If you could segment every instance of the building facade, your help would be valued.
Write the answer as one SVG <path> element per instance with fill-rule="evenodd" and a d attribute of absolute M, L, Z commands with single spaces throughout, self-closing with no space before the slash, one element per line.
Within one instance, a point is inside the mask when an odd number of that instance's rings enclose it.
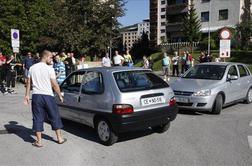
<path fill-rule="evenodd" d="M 125 27 L 121 29 L 121 34 L 123 41 L 123 43 L 126 48 L 126 49 L 130 50 L 135 42 L 142 36 L 143 32 L 146 33 L 149 37 L 150 31 L 150 23 L 149 19 L 146 19 L 139 23 Z"/>
<path fill-rule="evenodd" d="M 234 27 L 241 22 L 241 15 L 243 14 L 244 0 L 150 0 L 150 12 L 151 24 L 150 22 L 151 35 L 150 33 L 152 45 L 159 45 L 162 40 L 162 36 L 164 31 L 168 42 L 179 42 L 185 40 L 183 34 L 181 30 L 183 25 L 183 20 L 192 4 L 193 4 L 196 10 L 198 17 L 201 22 L 201 32 L 204 33 L 212 32 L 222 28 L 223 27 Z M 163 29 L 162 25 L 165 25 L 165 30 L 161 30 Z M 166 19 L 161 19 L 165 16 L 162 15 L 165 15 Z M 165 5 L 166 11 L 164 8 Z M 249 7 L 252 8 L 252 6 Z"/>

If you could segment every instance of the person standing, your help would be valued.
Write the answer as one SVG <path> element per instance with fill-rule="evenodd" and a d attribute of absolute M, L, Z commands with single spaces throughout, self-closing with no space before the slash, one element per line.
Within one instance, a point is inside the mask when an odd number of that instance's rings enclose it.
<path fill-rule="evenodd" d="M 122 65 L 124 62 L 124 58 L 120 55 L 119 54 L 117 50 L 115 52 L 114 58 L 113 56 L 114 66 L 122 66 Z"/>
<path fill-rule="evenodd" d="M 65 79 L 66 78 L 65 67 L 64 63 L 60 60 L 60 56 L 58 54 L 54 57 L 55 59 L 55 63 L 53 65 L 54 70 L 55 70 L 56 77 L 58 84 L 61 84 Z"/>
<path fill-rule="evenodd" d="M 25 85 L 27 82 L 28 72 L 30 68 L 34 63 L 35 62 L 33 57 L 32 56 L 31 52 L 28 52 L 26 57 L 25 58 L 23 62 L 24 75 L 25 79 Z"/>
<path fill-rule="evenodd" d="M 111 61 L 109 57 L 109 55 L 107 52 L 106 54 L 102 59 L 102 66 L 105 67 L 111 67 Z"/>
<path fill-rule="evenodd" d="M 8 59 L 6 63 L 6 73 L 7 71 L 6 80 L 6 91 L 11 94 L 15 93 L 14 88 L 15 88 L 16 78 L 17 73 L 15 69 L 15 66 L 16 64 L 14 55 L 11 55 Z"/>
<path fill-rule="evenodd" d="M 68 53 L 68 57 L 66 58 L 64 62 L 65 64 L 66 73 L 66 77 L 71 73 L 74 71 L 75 71 L 76 61 L 76 59 L 74 57 L 74 53 Z"/>
<path fill-rule="evenodd" d="M 175 52 L 175 54 L 173 58 L 172 57 L 172 62 L 173 66 L 172 75 L 175 76 L 175 72 L 176 72 L 176 76 L 179 76 L 179 70 L 178 66 L 179 62 L 179 57 L 177 52 Z"/>
<path fill-rule="evenodd" d="M 132 57 L 127 49 L 125 56 L 124 54 L 124 66 L 132 67 L 133 66 L 133 62 Z"/>
<path fill-rule="evenodd" d="M 6 79 L 6 74 L 5 65 L 7 60 L 5 56 L 3 55 L 1 49 L 0 51 L 0 89 L 3 94 L 7 94 L 8 93 L 5 88 L 4 85 L 4 83 L 3 83 Z"/>
<path fill-rule="evenodd" d="M 143 56 L 143 68 L 145 69 L 149 69 L 149 62 L 146 56 Z"/>
<path fill-rule="evenodd" d="M 180 60 L 181 64 L 181 73 L 182 75 L 185 71 L 186 61 L 186 52 L 184 52 L 182 56 L 181 54 Z"/>
<path fill-rule="evenodd" d="M 164 78 L 165 81 L 169 81 L 169 70 L 171 62 L 170 57 L 166 54 L 168 53 L 164 53 L 162 61 L 163 72 Z"/>
<path fill-rule="evenodd" d="M 61 133 L 61 129 L 63 126 L 53 92 L 53 89 L 58 96 L 61 102 L 63 102 L 63 97 L 61 94 L 59 86 L 56 80 L 56 76 L 53 68 L 49 67 L 52 63 L 52 53 L 46 50 L 41 53 L 41 62 L 38 63 L 32 66 L 29 70 L 28 78 L 26 87 L 26 91 L 24 99 L 24 104 L 28 106 L 30 98 L 29 96 L 30 92 L 30 88 L 31 82 L 33 87 L 32 98 L 32 109 L 33 125 L 33 129 L 36 135 L 36 141 L 31 145 L 38 147 L 43 147 L 42 142 L 42 133 L 44 130 L 43 123 L 47 115 L 53 130 L 55 131 L 57 137 L 57 141 L 60 145 L 68 140 L 63 138 Z"/>

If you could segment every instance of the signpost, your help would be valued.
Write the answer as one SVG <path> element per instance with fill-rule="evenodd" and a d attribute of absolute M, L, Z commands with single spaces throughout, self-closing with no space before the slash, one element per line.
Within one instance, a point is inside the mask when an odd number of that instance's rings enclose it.
<path fill-rule="evenodd" d="M 223 28 L 220 33 L 220 45 L 219 56 L 220 58 L 224 58 L 224 62 L 225 60 L 225 58 L 230 58 L 231 51 L 230 47 L 231 49 L 231 33 L 229 29 L 225 28 Z"/>
<path fill-rule="evenodd" d="M 20 42 L 19 38 L 20 40 L 19 34 L 19 30 L 17 29 L 11 29 L 11 42 L 14 54 L 15 53 L 19 53 Z"/>

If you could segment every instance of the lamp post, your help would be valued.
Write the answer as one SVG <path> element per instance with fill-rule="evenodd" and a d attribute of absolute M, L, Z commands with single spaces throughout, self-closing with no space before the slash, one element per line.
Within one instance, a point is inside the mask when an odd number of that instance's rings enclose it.
<path fill-rule="evenodd" d="M 208 53 L 210 56 L 210 51 L 211 43 L 210 39 L 211 39 L 210 27 L 211 15 L 211 1 L 213 0 L 210 0 L 209 3 L 209 15 L 208 28 Z"/>

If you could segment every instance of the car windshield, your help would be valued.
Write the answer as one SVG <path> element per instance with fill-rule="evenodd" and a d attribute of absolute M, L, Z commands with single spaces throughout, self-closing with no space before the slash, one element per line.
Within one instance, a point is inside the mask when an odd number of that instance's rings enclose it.
<path fill-rule="evenodd" d="M 159 77 L 152 73 L 148 71 L 123 71 L 121 72 L 117 72 L 113 74 L 117 84 L 121 92 L 128 92 L 145 90 L 156 89 L 165 88 L 170 86 L 163 80 Z"/>
<path fill-rule="evenodd" d="M 186 74 L 182 76 L 182 78 L 195 79 L 202 79 L 217 80 L 221 80 L 224 74 L 226 67 L 227 66 L 221 65 L 197 65 L 192 68 Z"/>

